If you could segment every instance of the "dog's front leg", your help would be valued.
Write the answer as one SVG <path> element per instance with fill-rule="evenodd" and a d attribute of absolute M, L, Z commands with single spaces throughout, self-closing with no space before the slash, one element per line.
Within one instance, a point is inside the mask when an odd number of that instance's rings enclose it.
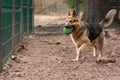
<path fill-rule="evenodd" d="M 79 59 L 79 57 L 80 59 L 82 55 L 82 51 L 87 47 L 88 43 L 86 43 L 82 44 L 80 47 L 76 47 L 77 55 L 76 54 L 76 59 L 74 59 L 74 61 L 78 61 Z"/>
<path fill-rule="evenodd" d="M 96 57 L 97 50 L 94 46 L 93 49 L 93 57 Z"/>
<path fill-rule="evenodd" d="M 76 52 L 77 56 L 76 54 L 76 59 L 72 60 L 74 61 L 78 61 L 80 56 L 81 56 L 82 53 L 80 53 L 80 47 L 79 49 L 76 45 Z"/>

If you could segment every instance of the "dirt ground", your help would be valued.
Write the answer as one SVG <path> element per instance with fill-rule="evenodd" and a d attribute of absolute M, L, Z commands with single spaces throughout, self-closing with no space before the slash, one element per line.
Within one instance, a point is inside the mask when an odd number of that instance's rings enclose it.
<path fill-rule="evenodd" d="M 117 37 L 112 38 L 108 38 L 105 43 L 104 56 L 111 58 L 113 58 L 117 61 L 113 63 L 96 63 L 96 58 L 93 58 L 92 53 L 93 50 L 90 47 L 85 50 L 82 58 L 84 59 L 84 61 L 72 62 L 72 59 L 74 59 L 76 55 L 75 47 L 74 46 L 69 36 L 64 35 L 62 32 L 62 23 L 61 26 L 53 27 L 36 27 L 35 30 L 35 35 L 31 36 L 28 37 L 24 39 L 25 47 L 27 48 L 23 49 L 20 49 L 15 56 L 17 56 L 14 58 L 9 60 L 5 65 L 3 69 L 3 71 L 0 75 L 0 80 L 120 80 L 120 36 L 113 30 L 112 29 L 114 35 L 115 33 Z"/>

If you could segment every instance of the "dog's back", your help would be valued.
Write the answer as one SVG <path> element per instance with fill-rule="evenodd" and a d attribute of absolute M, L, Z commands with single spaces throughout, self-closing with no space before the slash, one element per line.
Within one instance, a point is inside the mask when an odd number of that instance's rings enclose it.
<path fill-rule="evenodd" d="M 87 27 L 89 31 L 89 35 L 88 38 L 89 38 L 91 42 L 97 38 L 99 36 L 103 29 L 104 28 L 100 27 L 102 26 L 96 23 L 89 23 L 88 22 Z"/>

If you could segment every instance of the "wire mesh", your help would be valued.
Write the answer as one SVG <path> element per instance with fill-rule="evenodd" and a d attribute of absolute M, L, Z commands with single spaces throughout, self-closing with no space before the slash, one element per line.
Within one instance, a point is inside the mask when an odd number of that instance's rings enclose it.
<path fill-rule="evenodd" d="M 0 0 L 0 27 L 1 25 L 0 31 L 1 35 L 0 36 L 0 69 L 1 69 L 3 64 L 5 64 L 9 57 L 16 52 L 18 47 L 19 47 L 22 42 L 21 42 L 23 38 L 23 33 L 26 33 L 30 31 L 31 33 L 26 34 L 29 35 L 32 33 L 33 29 L 33 24 L 32 26 L 33 21 L 31 20 L 34 20 L 30 17 L 34 15 L 32 14 L 31 14 L 33 10 L 32 0 Z M 30 9 L 30 13 L 28 13 L 29 7 L 31 7 Z M 30 30 L 27 31 L 27 27 L 29 29 L 28 27 L 30 27 Z M 28 15 L 29 15 L 31 16 L 27 16 Z M 30 24 L 31 26 L 28 25 Z M 22 2 L 23 1 L 25 2 Z"/>

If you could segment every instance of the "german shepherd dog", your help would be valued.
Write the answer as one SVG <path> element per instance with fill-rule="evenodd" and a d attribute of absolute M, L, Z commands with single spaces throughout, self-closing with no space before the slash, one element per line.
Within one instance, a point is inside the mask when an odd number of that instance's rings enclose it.
<path fill-rule="evenodd" d="M 71 28 L 72 30 L 73 31 L 69 33 L 70 36 L 72 40 L 75 45 L 77 54 L 76 59 L 75 57 L 74 61 L 78 61 L 81 57 L 82 55 L 82 51 L 88 46 L 92 46 L 93 48 L 93 56 L 96 57 L 96 53 L 98 49 L 98 54 L 97 61 L 101 60 L 103 56 L 103 48 L 105 35 L 104 28 L 109 26 L 113 21 L 115 15 L 117 11 L 116 9 L 113 9 L 109 11 L 103 20 L 99 23 L 91 22 L 93 23 L 88 23 L 84 22 L 79 19 L 77 14 L 75 10 L 71 13 L 72 12 L 68 11 L 68 14 L 65 25 L 64 24 L 64 28 Z"/>

